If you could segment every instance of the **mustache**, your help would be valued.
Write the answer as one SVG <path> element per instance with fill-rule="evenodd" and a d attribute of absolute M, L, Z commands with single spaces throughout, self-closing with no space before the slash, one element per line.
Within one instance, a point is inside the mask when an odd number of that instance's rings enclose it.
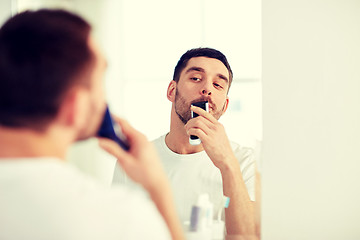
<path fill-rule="evenodd" d="M 191 104 L 199 102 L 206 101 L 207 101 L 212 105 L 214 105 L 213 100 L 212 102 L 211 98 L 207 97 L 201 97 L 199 98 L 194 100 L 189 103 Z"/>

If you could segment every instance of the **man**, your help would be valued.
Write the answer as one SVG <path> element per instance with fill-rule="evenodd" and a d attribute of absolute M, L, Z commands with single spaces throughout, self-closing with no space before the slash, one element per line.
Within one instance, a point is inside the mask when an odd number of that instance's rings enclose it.
<path fill-rule="evenodd" d="M 8 20 L 0 30 L 0 214 L 0 239 L 183 239 L 183 233 L 174 208 L 169 185 L 153 147 L 144 136 L 122 120 L 118 120 L 131 145 L 129 152 L 122 150 L 114 141 L 100 138 L 100 145 L 116 157 L 127 174 L 146 189 L 152 201 L 139 194 L 120 186 L 111 188 L 105 187 L 71 167 L 65 160 L 66 152 L 72 143 L 95 135 L 105 111 L 105 102 L 102 80 L 107 63 L 90 34 L 91 29 L 88 23 L 77 15 L 61 10 L 40 10 L 34 12 L 30 11 L 19 14 Z"/>
<path fill-rule="evenodd" d="M 229 102 L 228 93 L 233 77 L 232 71 L 226 57 L 219 51 L 209 48 L 198 48 L 187 51 L 180 59 L 175 68 L 173 79 L 170 83 L 167 90 L 167 99 L 172 102 L 170 132 L 154 141 L 172 185 L 178 210 L 182 220 L 190 220 L 191 206 L 196 203 L 199 194 L 206 193 L 210 195 L 210 200 L 214 205 L 215 214 L 223 207 L 221 199 L 223 195 L 230 197 L 230 205 L 225 211 L 225 222 L 227 235 L 255 236 L 254 204 L 255 206 L 255 163 L 251 149 L 245 148 L 229 141 L 223 126 L 218 120 L 226 112 Z M 191 102 L 208 101 L 209 105 L 209 113 L 198 107 L 191 106 Z M 193 145 L 189 143 L 189 135 L 199 136 L 201 145 Z M 191 119 L 191 110 L 200 116 Z"/>

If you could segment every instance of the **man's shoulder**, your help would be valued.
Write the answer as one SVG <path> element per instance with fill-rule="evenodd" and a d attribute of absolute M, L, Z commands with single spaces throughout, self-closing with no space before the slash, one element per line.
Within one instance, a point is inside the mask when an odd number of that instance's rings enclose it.
<path fill-rule="evenodd" d="M 166 134 L 162 135 L 150 141 L 154 144 L 160 144 L 164 142 L 165 140 L 165 138 Z"/>
<path fill-rule="evenodd" d="M 161 152 L 162 153 L 166 153 L 167 151 L 167 147 L 165 143 L 165 139 L 166 135 L 165 133 L 164 135 L 162 135 L 156 138 L 151 141 L 159 153 Z"/>
<path fill-rule="evenodd" d="M 248 146 L 245 146 L 233 141 L 230 141 L 230 144 L 234 153 L 236 158 L 238 159 L 239 163 L 243 163 L 247 162 L 249 164 L 253 163 L 255 160 L 255 152 L 253 148 Z"/>
<path fill-rule="evenodd" d="M 168 239 L 169 235 L 165 224 L 154 204 L 149 198 L 147 194 L 119 184 L 111 187 L 102 184 L 92 177 L 83 173 L 69 163 L 65 163 L 58 160 L 33 159 L 21 162 L 1 163 L 0 170 L 7 170 L 9 175 L 14 175 L 6 178 L 8 184 L 16 182 L 10 192 L 2 200 L 2 204 L 7 206 L 7 211 L 2 213 L 0 221 L 11 214 L 17 218 L 22 219 L 21 224 L 33 216 L 23 214 L 29 210 L 42 213 L 32 225 L 40 231 L 43 224 L 48 224 L 48 229 L 59 230 L 56 224 L 46 222 L 47 216 L 51 215 L 54 223 L 61 220 L 64 215 L 68 218 L 67 226 L 73 226 L 77 229 L 75 234 L 92 238 L 99 233 L 107 234 L 120 237 L 127 236 L 126 239 L 144 239 L 145 236 L 149 236 L 153 239 Z M 26 206 L 20 202 L 13 201 L 15 196 L 27 202 Z M 143 233 L 139 232 L 137 225 L 146 226 L 153 226 L 143 229 Z M 91 212 L 94 218 L 85 218 L 84 212 Z M 15 214 L 12 213 L 17 209 L 25 209 Z M 82 226 L 94 226 L 89 229 Z"/>
<path fill-rule="evenodd" d="M 230 140 L 230 144 L 231 146 L 233 151 L 236 152 L 241 153 L 247 155 L 255 154 L 254 153 L 254 149 L 251 147 L 242 145 L 236 142 Z"/>

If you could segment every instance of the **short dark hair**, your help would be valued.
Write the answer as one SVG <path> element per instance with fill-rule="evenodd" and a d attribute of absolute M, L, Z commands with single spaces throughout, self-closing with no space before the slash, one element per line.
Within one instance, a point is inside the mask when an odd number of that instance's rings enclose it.
<path fill-rule="evenodd" d="M 86 72 L 93 61 L 93 54 L 89 47 L 88 43 L 91 27 L 84 19 L 72 13 L 62 10 L 55 10 L 43 9 L 36 11 L 28 11 L 18 14 L 6 21 L 0 30 L 0 125 L 8 127 L 27 127 L 38 130 L 44 130 L 47 125 L 56 115 L 63 98 L 69 89 L 76 84 L 91 85 L 79 77 Z"/>
<path fill-rule="evenodd" d="M 194 57 L 205 57 L 217 59 L 223 63 L 228 70 L 229 74 L 229 89 L 233 78 L 233 73 L 225 55 L 221 52 L 215 49 L 211 48 L 195 48 L 189 50 L 181 56 L 174 70 L 173 81 L 178 82 L 180 78 L 181 73 L 186 66 L 189 60 Z"/>

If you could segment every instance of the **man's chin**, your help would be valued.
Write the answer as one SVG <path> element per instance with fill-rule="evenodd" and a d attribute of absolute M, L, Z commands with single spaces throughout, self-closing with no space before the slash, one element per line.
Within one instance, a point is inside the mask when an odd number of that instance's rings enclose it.
<path fill-rule="evenodd" d="M 74 140 L 76 141 L 74 142 L 79 142 L 87 140 L 91 138 L 91 137 L 95 137 L 93 136 L 80 136 Z"/>
<path fill-rule="evenodd" d="M 181 114 L 176 111 L 176 113 L 181 122 L 185 123 L 183 124 L 185 125 L 190 119 L 190 111 L 189 113 Z"/>

